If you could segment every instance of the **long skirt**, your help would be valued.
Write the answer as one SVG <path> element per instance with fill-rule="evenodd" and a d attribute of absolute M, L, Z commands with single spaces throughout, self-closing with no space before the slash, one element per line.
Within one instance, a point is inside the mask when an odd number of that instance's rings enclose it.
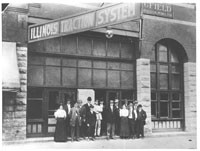
<path fill-rule="evenodd" d="M 129 131 L 128 118 L 126 117 L 121 117 L 120 124 L 120 137 L 125 138 L 129 137 Z"/>
<path fill-rule="evenodd" d="M 67 140 L 66 129 L 66 124 L 65 126 L 66 123 L 64 118 L 57 118 L 56 129 L 55 128 L 54 141 L 57 142 L 65 142 Z"/>

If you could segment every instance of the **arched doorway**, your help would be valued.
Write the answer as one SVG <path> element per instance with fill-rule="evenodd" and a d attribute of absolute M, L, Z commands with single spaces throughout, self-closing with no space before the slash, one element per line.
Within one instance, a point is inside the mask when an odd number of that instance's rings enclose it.
<path fill-rule="evenodd" d="M 152 127 L 152 131 L 166 131 L 175 130 L 175 131 L 184 129 L 184 90 L 183 67 L 183 63 L 186 59 L 186 55 L 184 49 L 177 41 L 170 39 L 162 39 L 155 44 L 152 50 L 150 59 L 151 61 L 151 105 Z"/>

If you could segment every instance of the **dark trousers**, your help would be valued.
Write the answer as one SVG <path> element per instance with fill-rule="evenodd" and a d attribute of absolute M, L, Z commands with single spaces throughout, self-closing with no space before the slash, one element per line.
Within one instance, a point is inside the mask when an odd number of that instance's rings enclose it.
<path fill-rule="evenodd" d="M 74 140 L 74 136 L 76 133 L 76 139 L 80 138 L 79 137 L 79 123 L 80 122 L 76 121 L 75 126 L 71 126 L 71 139 Z"/>
<path fill-rule="evenodd" d="M 109 137 L 113 137 L 115 134 L 115 123 L 107 123 L 107 136 Z"/>
<path fill-rule="evenodd" d="M 120 134 L 120 119 L 117 119 L 115 123 L 115 134 L 118 135 Z"/>
<path fill-rule="evenodd" d="M 87 135 L 87 124 L 83 121 L 82 120 L 81 127 L 81 131 L 80 129 L 81 137 L 85 138 Z"/>
<path fill-rule="evenodd" d="M 87 128 L 88 137 L 90 137 L 94 138 L 95 129 L 95 125 L 89 125 Z"/>
<path fill-rule="evenodd" d="M 70 137 L 70 118 L 68 116 L 66 119 L 66 133 L 67 137 Z"/>
<path fill-rule="evenodd" d="M 140 120 L 137 120 L 136 124 L 137 122 L 136 131 L 137 138 L 139 138 L 141 134 L 142 137 L 144 137 L 144 121 Z"/>
<path fill-rule="evenodd" d="M 130 134 L 129 137 L 132 138 L 135 136 L 135 120 L 133 119 L 128 119 L 129 129 Z"/>

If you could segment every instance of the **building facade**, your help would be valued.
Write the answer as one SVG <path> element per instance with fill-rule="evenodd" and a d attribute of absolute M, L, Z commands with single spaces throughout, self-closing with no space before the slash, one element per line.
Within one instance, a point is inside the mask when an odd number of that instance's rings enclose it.
<path fill-rule="evenodd" d="M 12 83 L 8 86 L 3 84 L 3 141 L 12 140 L 25 139 L 31 137 L 40 137 L 53 136 L 55 128 L 55 121 L 53 114 L 60 104 L 70 99 L 72 106 L 79 98 L 86 102 L 85 98 L 89 95 L 94 99 L 103 100 L 105 106 L 109 105 L 109 100 L 114 99 L 120 99 L 120 106 L 126 101 L 133 101 L 137 100 L 142 105 L 147 113 L 147 118 L 145 128 L 146 136 L 156 132 L 173 131 L 185 131 L 189 133 L 196 133 L 196 19 L 196 14 L 195 5 L 189 4 L 155 4 L 151 3 L 137 4 L 135 10 L 139 10 L 139 18 L 109 25 L 114 33 L 112 39 L 105 36 L 107 25 L 102 27 L 73 33 L 68 35 L 60 35 L 52 38 L 38 39 L 31 42 L 28 27 L 35 24 L 48 23 L 49 21 L 72 15 L 76 13 L 83 13 L 89 10 L 99 9 L 99 5 L 81 8 L 71 6 L 33 3 L 35 4 L 29 4 L 19 5 L 9 4 L 2 15 L 3 35 L 3 45 L 10 45 L 12 46 L 3 48 L 15 50 L 17 65 L 16 70 L 19 74 L 18 82 L 18 86 L 14 87 Z M 6 78 L 5 83 L 10 81 Z M 118 10 L 122 12 L 122 7 Z"/>

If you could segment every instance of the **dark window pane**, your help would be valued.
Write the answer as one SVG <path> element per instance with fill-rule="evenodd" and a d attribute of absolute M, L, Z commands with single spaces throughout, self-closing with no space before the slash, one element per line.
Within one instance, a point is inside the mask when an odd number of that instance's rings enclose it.
<path fill-rule="evenodd" d="M 172 65 L 172 73 L 180 73 L 180 67 L 177 65 Z"/>
<path fill-rule="evenodd" d="M 168 89 L 168 74 L 160 74 L 160 89 Z"/>
<path fill-rule="evenodd" d="M 168 113 L 169 107 L 168 106 L 168 102 L 160 102 L 160 117 L 168 117 Z"/>
<path fill-rule="evenodd" d="M 105 69 L 106 67 L 106 62 L 102 61 L 93 61 L 93 67 L 96 68 L 100 68 Z"/>
<path fill-rule="evenodd" d="M 160 65 L 160 73 L 168 73 L 168 65 Z"/>
<path fill-rule="evenodd" d="M 79 42 L 78 47 L 79 45 L 78 49 L 78 53 L 81 55 L 89 55 L 90 56 L 91 55 L 92 45 L 91 39 L 84 37 L 79 37 L 78 44 Z"/>
<path fill-rule="evenodd" d="M 94 68 L 93 73 L 93 85 L 96 87 L 106 87 L 106 70 L 95 70 Z"/>
<path fill-rule="evenodd" d="M 119 42 L 113 41 L 109 41 L 108 44 L 108 48 L 107 52 L 108 50 L 107 55 L 109 57 L 119 57 L 120 55 L 120 47 Z"/>
<path fill-rule="evenodd" d="M 42 66 L 29 66 L 28 69 L 28 85 L 43 85 L 44 79 L 43 75 L 44 71 Z"/>
<path fill-rule="evenodd" d="M 63 86 L 76 86 L 77 76 L 76 77 L 77 73 L 76 68 L 63 68 L 62 71 L 63 69 L 62 74 L 62 82 Z"/>
<path fill-rule="evenodd" d="M 156 72 L 156 65 L 155 64 L 151 64 L 150 67 L 150 71 L 152 72 Z"/>
<path fill-rule="evenodd" d="M 92 77 L 91 72 L 92 74 L 91 69 L 79 69 L 78 72 L 78 82 L 79 86 L 83 86 L 84 87 L 85 86 L 90 87 L 91 86 L 91 82 L 92 78 L 90 77 Z"/>
<path fill-rule="evenodd" d="M 93 47 L 94 51 L 93 49 L 93 55 L 98 56 L 106 56 L 106 41 L 101 39 L 94 39 L 93 43 Z"/>
<path fill-rule="evenodd" d="M 73 91 L 68 91 L 63 93 L 64 97 L 64 101 L 63 99 L 64 104 L 66 104 L 68 100 L 69 102 L 70 100 L 70 104 L 73 106 L 75 104 L 76 100 L 76 93 Z"/>
<path fill-rule="evenodd" d="M 29 55 L 28 58 L 28 64 L 35 65 L 43 65 L 44 63 L 45 58 L 43 57 L 38 56 L 34 55 Z"/>
<path fill-rule="evenodd" d="M 173 110 L 172 113 L 172 117 L 175 118 L 180 118 L 181 117 L 180 110 Z"/>
<path fill-rule="evenodd" d="M 112 87 L 119 88 L 120 86 L 120 72 L 118 71 L 108 71 L 108 87 Z"/>
<path fill-rule="evenodd" d="M 155 102 L 151 102 L 151 115 L 154 117 L 158 116 L 157 115 L 157 103 Z"/>
<path fill-rule="evenodd" d="M 180 108 L 180 102 L 172 102 L 172 108 Z"/>
<path fill-rule="evenodd" d="M 171 76 L 172 78 L 172 82 L 171 80 L 172 84 L 172 89 L 180 89 L 180 76 L 178 75 L 172 74 Z"/>
<path fill-rule="evenodd" d="M 151 93 L 151 100 L 157 100 L 157 98 L 156 93 Z"/>
<path fill-rule="evenodd" d="M 59 58 L 51 57 L 46 57 L 46 65 L 51 65 L 60 66 L 61 61 L 60 60 Z"/>
<path fill-rule="evenodd" d="M 133 88 L 133 72 L 127 71 L 121 71 L 121 86 L 124 88 Z"/>
<path fill-rule="evenodd" d="M 121 43 L 121 57 L 124 58 L 130 59 L 133 58 L 134 47 L 135 46 L 130 44 L 130 43 Z"/>
<path fill-rule="evenodd" d="M 122 91 L 122 97 L 121 95 L 122 99 L 133 100 L 134 99 L 133 96 L 133 91 L 131 90 L 132 91 L 125 90 L 127 91 Z"/>
<path fill-rule="evenodd" d="M 151 61 L 155 61 L 156 56 L 155 53 L 155 47 L 154 45 L 151 51 L 150 58 Z"/>
<path fill-rule="evenodd" d="M 169 98 L 168 93 L 162 92 L 161 92 L 160 95 L 160 100 L 168 100 L 168 96 Z"/>
<path fill-rule="evenodd" d="M 52 38 L 54 39 L 49 39 L 44 41 L 44 47 L 46 52 L 54 52 L 59 53 L 60 51 L 60 45 L 61 41 L 60 43 L 61 39 L 59 38 Z"/>
<path fill-rule="evenodd" d="M 168 59 L 167 47 L 163 45 L 158 44 L 159 57 L 159 61 L 163 62 L 167 62 L 168 61 L 167 57 Z"/>
<path fill-rule="evenodd" d="M 121 70 L 133 70 L 133 64 L 129 63 L 121 63 Z"/>
<path fill-rule="evenodd" d="M 80 67 L 84 67 L 91 68 L 92 66 L 91 61 L 87 60 L 79 60 L 78 63 L 79 68 Z"/>
<path fill-rule="evenodd" d="M 28 119 L 41 119 L 42 117 L 42 100 L 29 100 L 28 98 L 27 107 L 27 113 Z"/>
<path fill-rule="evenodd" d="M 36 42 L 28 44 L 28 50 L 33 51 L 39 52 L 43 52 L 44 50 L 44 41 L 38 41 L 40 42 Z"/>
<path fill-rule="evenodd" d="M 41 88 L 28 88 L 28 92 L 27 90 L 28 95 L 27 93 L 28 98 L 42 98 L 42 96 L 43 92 Z"/>
<path fill-rule="evenodd" d="M 155 73 L 151 73 L 151 88 L 156 89 L 156 74 Z"/>
<path fill-rule="evenodd" d="M 179 62 L 177 54 L 173 51 L 171 51 L 171 62 L 175 62 L 178 63 Z"/>
<path fill-rule="evenodd" d="M 68 36 L 64 36 L 66 37 L 62 37 L 62 52 L 63 52 L 67 54 L 76 54 L 77 44 L 77 38 L 76 37 Z"/>
<path fill-rule="evenodd" d="M 75 59 L 70 59 L 66 58 L 68 59 L 64 59 L 63 58 L 62 63 L 63 66 L 76 67 L 77 65 L 77 60 Z"/>
<path fill-rule="evenodd" d="M 46 79 L 46 85 L 53 86 L 59 86 L 60 84 L 60 78 L 61 80 L 60 75 L 61 77 L 60 72 L 60 67 L 51 67 L 47 66 L 46 69 L 46 75 L 45 73 Z"/>
<path fill-rule="evenodd" d="M 56 111 L 59 107 L 59 103 L 60 105 L 61 101 L 59 97 L 59 92 L 57 91 L 50 91 L 49 94 L 49 104 L 48 109 L 49 115 L 54 115 L 55 109 Z"/>
<path fill-rule="evenodd" d="M 107 65 L 108 65 L 108 69 L 120 69 L 120 63 L 116 62 L 108 62 Z"/>
<path fill-rule="evenodd" d="M 180 96 L 179 93 L 172 93 L 172 100 L 180 100 Z"/>

